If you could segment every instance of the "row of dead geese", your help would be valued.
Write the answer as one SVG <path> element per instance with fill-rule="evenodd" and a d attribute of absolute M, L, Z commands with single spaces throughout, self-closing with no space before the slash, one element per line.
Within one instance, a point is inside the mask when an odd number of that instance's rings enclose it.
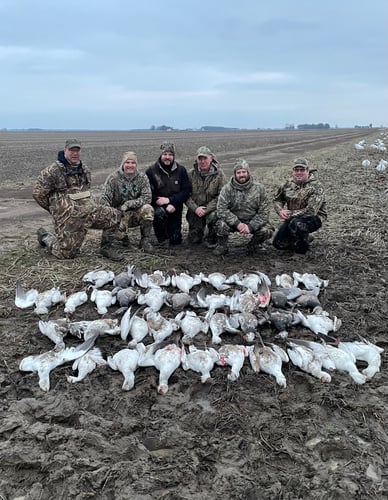
<path fill-rule="evenodd" d="M 20 362 L 19 369 L 38 373 L 40 389 L 48 391 L 50 387 L 50 372 L 58 366 L 73 361 L 72 369 L 79 373 L 67 377 L 68 383 L 80 382 L 97 367 L 107 365 L 123 374 L 123 390 L 130 390 L 134 385 L 136 369 L 153 365 L 159 372 L 158 393 L 165 394 L 168 390 L 168 379 L 178 367 L 200 373 L 202 383 L 209 380 L 211 370 L 217 365 L 231 367 L 227 379 L 236 381 L 247 357 L 254 372 L 263 372 L 274 376 L 279 386 L 286 387 L 286 379 L 282 371 L 282 364 L 290 361 L 297 367 L 324 382 L 331 382 L 330 370 L 338 370 L 348 373 L 354 382 L 363 384 L 380 370 L 382 349 L 363 338 L 352 342 L 341 342 L 328 335 L 337 331 L 341 323 L 337 317 L 332 318 L 322 309 L 319 299 L 320 290 L 328 285 L 328 281 L 309 273 L 280 274 L 275 277 L 276 287 L 271 290 L 271 281 L 267 275 L 259 271 L 248 273 L 239 272 L 228 277 L 222 273 L 200 274 L 192 276 L 187 273 L 165 273 L 159 271 L 149 274 L 134 266 L 129 266 L 125 272 L 115 275 L 112 271 L 98 270 L 86 273 L 82 279 L 87 289 L 67 295 L 56 288 L 42 292 L 33 289 L 25 290 L 19 283 L 16 288 L 15 305 L 22 309 L 34 307 L 34 312 L 41 317 L 38 323 L 39 331 L 54 342 L 55 348 L 42 354 L 28 356 Z M 121 306 L 116 312 L 122 318 L 107 318 L 85 321 L 73 321 L 72 316 L 76 309 L 88 301 L 88 287 L 91 291 L 90 300 L 95 303 L 98 314 L 105 316 L 110 306 L 116 303 Z M 99 335 L 119 335 L 124 342 L 131 336 L 127 347 L 104 359 L 100 349 L 94 345 Z M 287 339 L 285 349 L 272 342 L 263 342 L 257 328 L 269 322 L 278 333 L 277 337 Z M 321 342 L 290 338 L 287 329 L 299 323 L 320 337 Z M 192 344 L 196 336 L 210 331 L 213 347 L 199 349 Z M 63 303 L 66 317 L 54 320 L 41 318 L 50 312 L 50 308 Z M 250 345 L 234 344 L 222 344 L 221 335 L 226 332 L 236 334 Z M 69 334 L 84 340 L 77 347 L 66 347 L 64 337 Z M 169 337 L 178 330 L 182 332 L 181 342 L 169 344 Z M 365 362 L 368 366 L 360 372 L 355 364 L 359 360 Z M 309 315 L 294 309 L 299 306 L 313 310 Z M 147 346 L 142 341 L 149 335 L 153 342 Z M 207 311 L 201 316 L 194 312 L 196 308 Z M 160 312 L 165 305 L 168 310 L 168 317 Z M 215 289 L 210 294 L 202 284 Z M 102 289 L 105 285 L 112 285 L 112 290 Z M 202 286 L 196 293 L 192 289 L 196 286 Z M 168 291 L 167 287 L 179 290 L 175 292 Z M 233 294 L 225 294 L 233 287 Z"/>

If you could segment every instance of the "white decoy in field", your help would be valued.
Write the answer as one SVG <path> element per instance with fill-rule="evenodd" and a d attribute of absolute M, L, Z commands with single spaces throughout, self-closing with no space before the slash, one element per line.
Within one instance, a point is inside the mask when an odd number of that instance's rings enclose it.
<path fill-rule="evenodd" d="M 95 288 L 99 289 L 105 285 L 113 281 L 115 277 L 114 273 L 112 271 L 102 270 L 94 270 L 96 271 L 91 271 L 85 274 L 82 279 L 84 282 L 88 282 L 93 284 Z"/>
<path fill-rule="evenodd" d="M 356 364 L 356 358 L 353 353 L 345 351 L 331 345 L 326 344 L 326 348 L 328 351 L 330 357 L 334 363 L 337 370 L 347 372 L 354 381 L 358 384 L 364 384 L 368 378 L 366 376 L 358 371 Z"/>
<path fill-rule="evenodd" d="M 96 338 L 92 338 L 77 347 L 69 347 L 59 350 L 55 349 L 38 355 L 33 355 L 25 357 L 19 364 L 19 370 L 24 371 L 29 371 L 38 373 L 39 381 L 39 385 L 42 390 L 47 392 L 50 388 L 50 372 L 55 368 L 69 361 L 72 361 L 84 355 L 87 351 L 93 347 Z"/>
<path fill-rule="evenodd" d="M 103 357 L 101 351 L 98 347 L 94 347 L 87 352 L 82 356 L 74 361 L 72 367 L 73 371 L 79 370 L 77 376 L 68 375 L 66 380 L 70 383 L 76 383 L 81 381 L 86 378 L 87 375 L 93 372 L 96 367 L 105 366 L 107 363 Z"/>
<path fill-rule="evenodd" d="M 331 382 L 331 378 L 330 374 L 322 370 L 322 361 L 318 357 L 314 356 L 313 350 L 306 346 L 296 344 L 290 341 L 288 344 L 287 353 L 292 363 L 303 371 L 310 374 L 314 377 L 317 378 L 323 382 L 327 383 Z"/>
<path fill-rule="evenodd" d="M 300 274 L 302 273 L 293 272 L 294 286 L 298 286 L 299 283 L 302 283 L 306 289 L 313 290 L 327 287 L 329 283 L 328 279 L 327 281 L 320 278 L 315 274 L 311 273 L 306 273 Z"/>
<path fill-rule="evenodd" d="M 354 145 L 354 146 L 356 150 L 360 150 L 360 151 L 365 149 L 365 146 L 361 143 L 357 143 L 355 144 Z"/>
<path fill-rule="evenodd" d="M 201 350 L 190 344 L 189 349 L 189 353 L 186 353 L 185 349 L 182 345 L 181 360 L 183 370 L 191 370 L 201 374 L 201 382 L 204 383 L 212 377 L 210 373 L 213 368 L 215 363 L 219 358 L 218 352 L 215 349 L 211 348 L 205 350 Z"/>
<path fill-rule="evenodd" d="M 388 164 L 388 162 L 385 160 L 381 159 L 377 166 L 376 167 L 376 171 L 380 173 L 382 173 L 386 171 Z"/>
<path fill-rule="evenodd" d="M 196 285 L 200 284 L 202 280 L 201 276 L 199 275 L 190 276 L 189 274 L 182 272 L 178 274 L 175 270 L 171 276 L 171 285 L 181 290 L 182 292 L 189 293 L 191 289 Z"/>
<path fill-rule="evenodd" d="M 69 321 L 65 318 L 60 319 L 45 321 L 39 320 L 38 325 L 40 332 L 51 340 L 59 350 L 65 348 L 64 338 L 67 334 L 69 326 Z"/>
<path fill-rule="evenodd" d="M 15 299 L 15 305 L 21 309 L 25 309 L 31 307 L 35 304 L 35 301 L 39 294 L 38 290 L 35 289 L 25 290 L 18 282 L 16 286 Z"/>
<path fill-rule="evenodd" d="M 64 312 L 67 314 L 71 314 L 74 313 L 76 308 L 85 303 L 88 301 L 88 296 L 86 292 L 87 291 L 79 291 L 72 294 L 68 297 L 67 296 L 64 308 Z"/>
<path fill-rule="evenodd" d="M 257 345 L 249 351 L 249 358 L 252 369 L 257 373 L 261 371 L 270 375 L 274 376 L 278 385 L 284 388 L 287 386 L 286 379 L 282 371 L 282 363 L 290 361 L 287 354 L 284 350 L 275 344 L 271 344 L 271 347 L 263 345 Z"/>
<path fill-rule="evenodd" d="M 341 325 L 341 320 L 336 317 L 332 319 L 328 316 L 324 314 L 313 314 L 304 316 L 302 312 L 298 310 L 296 314 L 299 318 L 303 326 L 309 329 L 317 335 L 321 334 L 328 335 L 330 331 L 337 332 Z"/>
<path fill-rule="evenodd" d="M 370 160 L 366 159 L 362 161 L 361 165 L 364 167 L 369 167 L 371 164 Z"/>
<path fill-rule="evenodd" d="M 380 371 L 381 361 L 381 355 L 384 351 L 384 349 L 376 345 L 371 343 L 365 339 L 362 339 L 362 341 L 345 342 L 339 341 L 338 348 L 352 354 L 357 360 L 364 361 L 368 364 L 367 368 L 362 370 L 362 374 L 366 376 L 369 381 L 376 373 Z"/>
<path fill-rule="evenodd" d="M 50 308 L 55 305 L 64 302 L 66 298 L 65 294 L 62 294 L 58 288 L 54 287 L 49 290 L 39 293 L 35 300 L 35 304 L 36 308 L 34 310 L 34 314 L 41 315 L 48 314 Z"/>
<path fill-rule="evenodd" d="M 215 289 L 219 291 L 223 291 L 229 289 L 230 285 L 225 283 L 227 278 L 226 275 L 220 272 L 214 272 L 207 275 L 207 276 L 202 273 L 200 273 L 203 282 L 211 284 Z"/>
<path fill-rule="evenodd" d="M 221 339 L 221 334 L 225 333 L 225 332 L 237 334 L 241 334 L 241 331 L 233 325 L 233 319 L 229 318 L 225 313 L 216 313 L 212 315 L 209 321 L 209 326 L 212 336 L 212 344 L 221 344 L 222 340 Z"/>
<path fill-rule="evenodd" d="M 157 312 L 163 307 L 165 299 L 168 294 L 167 290 L 163 290 L 160 288 L 151 288 L 146 293 L 138 295 L 137 300 L 138 304 L 142 305 L 146 305 L 152 309 L 153 311 Z"/>
<path fill-rule="evenodd" d="M 224 344 L 218 351 L 219 359 L 216 363 L 222 366 L 230 365 L 231 371 L 228 375 L 228 380 L 232 381 L 236 381 L 240 375 L 240 371 L 244 363 L 245 359 L 253 348 L 253 346 L 234 345 L 230 344 Z"/>
<path fill-rule="evenodd" d="M 120 371 L 124 377 L 124 381 L 122 387 L 123 390 L 127 391 L 131 390 L 134 386 L 135 380 L 135 372 L 138 366 L 139 354 L 137 350 L 133 349 L 124 348 L 116 353 L 112 356 L 108 356 L 107 361 L 109 366 L 114 370 Z"/>
<path fill-rule="evenodd" d="M 207 333 L 209 326 L 208 322 L 203 320 L 199 317 L 198 317 L 194 311 L 187 310 L 181 312 L 176 315 L 175 320 L 179 326 L 183 334 L 182 340 L 184 343 L 189 342 L 197 335 L 201 332 Z"/>
<path fill-rule="evenodd" d="M 179 322 L 175 321 L 175 319 L 167 319 L 162 316 L 159 312 L 155 312 L 150 310 L 146 313 L 146 317 L 149 333 L 153 336 L 155 343 L 160 343 L 171 335 L 174 331 L 178 330 L 179 326 Z"/>
<path fill-rule="evenodd" d="M 102 315 L 107 314 L 108 308 L 116 303 L 116 296 L 112 294 L 112 292 L 108 290 L 101 290 L 94 288 L 91 294 L 90 300 L 96 304 L 97 312 Z"/>

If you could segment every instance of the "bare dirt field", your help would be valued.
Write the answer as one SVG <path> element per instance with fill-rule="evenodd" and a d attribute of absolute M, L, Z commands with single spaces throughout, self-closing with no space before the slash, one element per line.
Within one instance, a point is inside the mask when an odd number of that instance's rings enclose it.
<path fill-rule="evenodd" d="M 40 170 L 52 162 L 68 135 L 64 132 L 0 132 L 1 161 L 0 170 L 0 249 L 1 253 L 0 330 L 0 500 L 77 499 L 146 500 L 151 499 L 186 500 L 209 499 L 384 499 L 388 497 L 388 456 L 387 287 L 388 280 L 387 227 L 388 184 L 386 174 L 376 174 L 375 165 L 388 154 L 355 150 L 354 143 L 364 138 L 369 144 L 381 136 L 382 130 L 336 130 L 322 131 L 266 131 L 223 133 L 184 132 L 164 133 L 84 132 L 76 135 L 84 142 L 83 159 L 92 169 L 95 195 L 107 174 L 118 167 L 123 151 L 136 150 L 142 169 L 158 157 L 160 143 L 167 139 L 176 143 L 178 160 L 190 168 L 197 148 L 205 144 L 213 150 L 229 175 L 235 158 L 245 157 L 272 197 L 277 186 L 287 178 L 293 158 L 307 156 L 326 189 L 329 219 L 315 237 L 308 255 L 293 255 L 270 248 L 251 258 L 244 255 L 244 240 L 236 236 L 229 254 L 218 259 L 202 246 L 189 247 L 186 242 L 179 248 L 161 250 L 157 255 L 146 255 L 137 249 L 139 234 L 134 230 L 130 248 L 123 250 L 128 264 L 138 264 L 144 271 L 186 271 L 191 274 L 221 271 L 228 275 L 257 270 L 267 274 L 275 288 L 275 275 L 309 272 L 330 281 L 319 297 L 326 312 L 343 320 L 338 335 L 341 340 L 357 340 L 357 333 L 383 348 L 381 371 L 364 385 L 356 385 L 346 373 L 334 371 L 331 383 L 325 384 L 288 363 L 283 365 L 288 387 L 282 389 L 270 375 L 254 373 L 247 359 L 236 382 L 227 380 L 228 368 L 217 365 L 209 382 L 202 384 L 197 373 L 178 368 L 170 379 L 167 395 L 157 394 L 158 373 L 154 367 L 138 368 L 132 391 L 122 391 L 123 375 L 106 367 L 98 368 L 79 384 L 68 384 L 66 376 L 73 373 L 70 362 L 52 371 L 50 392 L 40 390 L 37 374 L 18 371 L 21 358 L 53 349 L 52 341 L 38 332 L 38 320 L 64 317 L 63 304 L 52 309 L 47 317 L 40 318 L 30 309 L 19 310 L 14 303 L 16 283 L 42 291 L 57 285 L 66 294 L 86 288 L 81 277 L 92 269 L 110 269 L 116 273 L 126 270 L 126 263 L 112 263 L 98 255 L 100 231 L 90 231 L 78 259 L 61 262 L 45 254 L 36 241 L 36 229 L 43 225 L 50 228 L 50 218 L 31 198 L 31 189 Z M 120 336 L 103 336 L 96 340 L 105 357 L 127 346 Z M 76 310 L 72 320 L 95 319 L 99 316 L 90 301 Z M 258 329 L 262 338 L 284 345 L 268 323 Z M 315 339 L 307 329 L 297 325 L 289 330 L 290 337 Z M 211 345 L 210 334 L 201 334 L 193 343 L 200 348 Z M 243 343 L 239 335 L 223 334 L 223 343 Z M 118 307 L 113 305 L 106 316 L 113 318 Z M 361 161 L 368 158 L 372 166 L 362 168 Z M 78 340 L 70 336 L 67 345 L 76 345 Z M 271 219 L 275 227 L 280 223 L 272 212 Z M 173 315 L 165 307 L 162 314 Z M 172 339 L 179 340 L 179 330 Z"/>

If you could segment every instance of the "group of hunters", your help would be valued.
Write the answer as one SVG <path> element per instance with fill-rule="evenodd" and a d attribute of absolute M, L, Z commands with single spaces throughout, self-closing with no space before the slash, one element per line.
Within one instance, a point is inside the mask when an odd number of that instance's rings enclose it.
<path fill-rule="evenodd" d="M 139 171 L 137 155 L 132 150 L 124 153 L 121 164 L 115 172 L 109 175 L 104 184 L 99 202 L 94 201 L 91 191 L 91 172 L 81 159 L 81 143 L 76 139 L 69 139 L 53 164 L 41 171 L 33 191 L 33 197 L 40 206 L 49 211 L 53 219 L 54 234 L 43 228 L 38 229 L 38 242 L 50 253 L 60 259 L 74 258 L 78 254 L 88 229 L 102 229 L 100 253 L 111 260 L 122 260 L 122 256 L 114 244 L 118 241 L 124 246 L 129 246 L 128 228 L 140 226 L 140 246 L 144 252 L 153 253 L 155 248 L 182 244 L 182 220 L 184 204 L 187 208 L 186 217 L 188 224 L 188 243 L 193 246 L 203 242 L 217 257 L 228 253 L 228 240 L 230 233 L 237 232 L 243 235 L 251 235 L 247 244 L 247 255 L 254 255 L 259 251 L 264 242 L 271 240 L 274 248 L 304 254 L 309 250 L 310 234 L 320 228 L 327 215 L 324 189 L 306 159 L 301 157 L 293 162 L 291 177 L 278 189 L 272 204 L 282 222 L 276 232 L 269 221 L 270 203 L 264 186 L 251 176 L 250 166 L 246 160 L 240 158 L 235 162 L 231 179 L 227 179 L 215 156 L 208 147 L 203 146 L 198 149 L 193 167 L 190 171 L 177 161 L 174 143 L 162 143 L 160 156 L 144 173 Z"/>

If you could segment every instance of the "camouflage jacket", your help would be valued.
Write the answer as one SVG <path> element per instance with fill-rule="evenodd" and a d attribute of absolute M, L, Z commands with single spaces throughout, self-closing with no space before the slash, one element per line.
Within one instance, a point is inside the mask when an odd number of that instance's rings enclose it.
<path fill-rule="evenodd" d="M 273 200 L 275 211 L 279 214 L 281 210 L 285 208 L 291 211 L 291 216 L 304 215 L 316 215 L 323 219 L 327 218 L 325 195 L 323 186 L 317 179 L 313 172 L 312 172 L 306 182 L 298 185 L 291 177 L 284 185 L 280 187 Z"/>
<path fill-rule="evenodd" d="M 227 184 L 222 189 L 219 196 L 217 206 L 217 216 L 231 227 L 235 227 L 241 222 L 248 224 L 252 231 L 256 231 L 265 225 L 269 222 L 269 210 L 270 206 L 264 186 L 251 177 L 246 184 L 239 184 L 233 176 Z"/>
<path fill-rule="evenodd" d="M 218 197 L 222 188 L 226 182 L 226 178 L 218 163 L 213 160 L 212 165 L 212 172 L 208 175 L 202 176 L 199 171 L 197 162 L 194 163 L 194 167 L 189 173 L 192 189 L 191 195 L 186 202 L 188 209 L 194 212 L 198 206 L 206 206 L 206 215 L 214 212 L 217 208 L 217 203 Z"/>
<path fill-rule="evenodd" d="M 72 205 L 90 203 L 92 200 L 90 195 L 91 177 L 90 171 L 86 165 L 81 163 L 76 168 L 65 164 L 57 160 L 51 165 L 41 171 L 36 184 L 33 190 L 32 196 L 40 206 L 51 213 L 54 213 L 64 205 L 68 204 Z M 85 196 L 89 191 L 89 196 L 76 202 L 70 199 L 69 195 L 73 195 L 84 191 Z"/>
<path fill-rule="evenodd" d="M 144 173 L 137 171 L 133 177 L 130 177 L 126 175 L 121 167 L 120 169 L 108 176 L 103 186 L 100 202 L 102 205 L 111 206 L 115 208 L 118 208 L 126 202 L 127 207 L 130 209 L 137 209 L 147 204 L 151 204 L 151 190 L 148 178 Z"/>
<path fill-rule="evenodd" d="M 174 161 L 174 163 L 170 172 L 169 172 L 163 168 L 158 160 L 156 163 L 147 168 L 146 173 L 150 182 L 152 194 L 152 205 L 156 207 L 156 199 L 159 197 L 167 197 L 170 199 L 170 203 L 177 208 L 182 208 L 183 205 L 189 197 L 191 192 L 191 185 L 186 168 L 182 165 Z"/>

